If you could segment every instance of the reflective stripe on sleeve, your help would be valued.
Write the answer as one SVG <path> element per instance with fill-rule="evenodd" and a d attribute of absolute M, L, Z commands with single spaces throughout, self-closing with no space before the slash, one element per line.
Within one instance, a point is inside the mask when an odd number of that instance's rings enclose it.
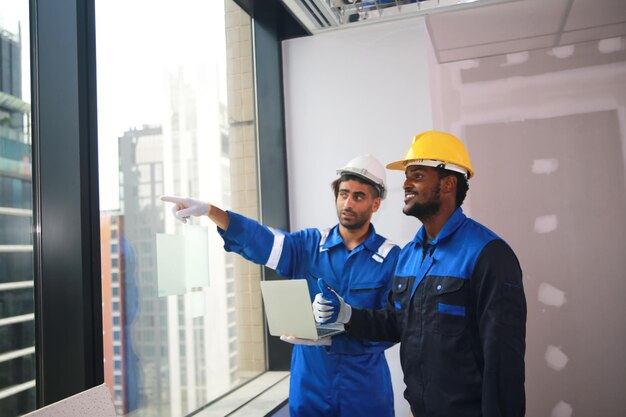
<path fill-rule="evenodd" d="M 386 258 L 386 257 L 389 253 L 396 245 L 391 241 L 387 239 L 383 243 L 378 249 L 377 254 L 381 256 L 382 258 Z"/>
<path fill-rule="evenodd" d="M 323 247 L 329 235 L 330 229 L 331 228 L 327 228 L 325 229 L 319 229 L 317 230 L 321 233 L 320 234 L 319 252 L 323 252 L 327 250 L 329 249 Z"/>
<path fill-rule="evenodd" d="M 271 252 L 268 260 L 265 265 L 270 268 L 274 270 L 276 269 L 282 253 L 284 240 L 284 235 L 276 230 L 270 227 L 267 228 L 274 234 L 274 240 Z"/>
<path fill-rule="evenodd" d="M 372 259 L 380 263 L 382 263 L 391 250 L 396 246 L 394 243 L 387 239 L 381 245 L 378 249 L 377 252 L 372 255 Z"/>

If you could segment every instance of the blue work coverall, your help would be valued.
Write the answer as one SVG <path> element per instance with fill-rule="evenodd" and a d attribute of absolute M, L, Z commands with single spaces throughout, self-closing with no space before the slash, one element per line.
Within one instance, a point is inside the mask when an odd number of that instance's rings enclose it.
<path fill-rule="evenodd" d="M 492 231 L 465 216 L 459 207 L 447 221 L 437 237 L 430 242 L 423 227 L 401 251 L 387 308 L 378 310 L 353 309 L 348 331 L 352 335 L 369 339 L 401 342 L 400 356 L 406 387 L 405 395 L 415 416 L 444 417 L 523 417 L 525 412 L 524 368 L 526 305 L 520 265 L 512 249 Z"/>
<path fill-rule="evenodd" d="M 317 281 L 321 277 L 350 304 L 362 308 L 382 308 L 386 303 L 386 296 L 391 286 L 393 273 L 399 253 L 399 248 L 384 238 L 376 234 L 372 224 L 367 239 L 349 252 L 338 232 L 338 226 L 326 230 L 306 229 L 293 233 L 286 233 L 266 227 L 253 220 L 229 211 L 230 220 L 227 232 L 217 228 L 224 241 L 224 250 L 237 253 L 251 261 L 275 269 L 282 277 L 307 279 L 311 298 L 319 291 Z M 332 337 L 332 346 L 314 346 L 294 345 L 291 366 L 289 407 L 291 417 L 373 417 L 394 417 L 394 411 L 391 378 L 383 351 L 392 344 L 355 339 L 345 333 Z"/>

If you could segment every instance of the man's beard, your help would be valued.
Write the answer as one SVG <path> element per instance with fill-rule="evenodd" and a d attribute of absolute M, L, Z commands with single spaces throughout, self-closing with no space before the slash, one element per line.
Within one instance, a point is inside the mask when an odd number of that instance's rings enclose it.
<path fill-rule="evenodd" d="M 340 210 L 339 217 L 339 221 L 342 226 L 349 230 L 356 230 L 364 226 L 367 221 L 367 220 L 352 211 L 348 211 L 356 216 L 350 220 L 346 220 L 342 219 L 341 214 L 340 216 L 341 212 Z"/>
<path fill-rule="evenodd" d="M 423 223 L 427 220 L 433 217 L 437 214 L 441 206 L 440 197 L 440 187 L 441 186 L 437 185 L 430 200 L 424 203 L 414 203 L 407 208 L 403 209 L 404 214 L 408 216 L 413 216 L 419 219 Z"/>

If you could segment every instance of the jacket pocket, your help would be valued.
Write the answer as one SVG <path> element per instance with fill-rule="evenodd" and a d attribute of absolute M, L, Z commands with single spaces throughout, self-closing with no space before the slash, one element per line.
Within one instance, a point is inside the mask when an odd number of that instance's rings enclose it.
<path fill-rule="evenodd" d="M 467 322 L 467 314 L 468 292 L 467 280 L 453 277 L 434 277 L 430 290 L 432 303 L 430 304 L 430 308 L 434 309 L 437 317 L 435 330 L 442 334 L 453 335 L 461 333 L 465 329 Z"/>
<path fill-rule="evenodd" d="M 374 309 L 382 307 L 388 287 L 385 287 L 381 282 L 371 282 L 369 283 L 362 283 L 357 286 L 351 287 L 348 291 L 349 296 L 347 302 L 352 305 L 358 308 L 365 308 Z"/>
<path fill-rule="evenodd" d="M 391 300 L 393 304 L 393 310 L 401 310 L 407 306 L 408 300 L 410 293 L 408 290 L 410 280 L 408 279 L 411 277 L 400 277 L 396 276 L 393 280 L 391 291 Z"/>

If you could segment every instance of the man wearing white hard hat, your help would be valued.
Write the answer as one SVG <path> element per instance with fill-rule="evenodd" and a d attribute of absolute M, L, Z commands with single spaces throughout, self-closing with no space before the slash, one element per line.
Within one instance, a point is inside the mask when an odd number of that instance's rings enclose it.
<path fill-rule="evenodd" d="M 450 134 L 437 131 L 428 131 L 416 136 L 404 159 L 388 164 L 386 168 L 405 171 L 403 212 L 420 220 L 423 224 L 413 239 L 401 250 L 386 309 L 363 309 L 352 305 L 320 280 L 321 293 L 317 294 L 313 305 L 316 320 L 327 323 L 338 322 L 344 323 L 349 334 L 373 340 L 401 342 L 401 360 L 406 386 L 405 397 L 409 402 L 414 416 L 466 417 L 522 417 L 525 412 L 524 368 L 526 305 L 520 265 L 514 253 L 507 243 L 484 226 L 464 215 L 461 206 L 468 190 L 468 180 L 475 175 L 466 148 L 459 139 Z"/>
<path fill-rule="evenodd" d="M 217 224 L 226 251 L 239 253 L 247 259 L 274 269 L 285 278 L 307 279 L 312 299 L 318 288 L 318 279 L 322 278 L 342 297 L 356 307 L 377 309 L 384 307 L 400 248 L 376 233 L 371 221 L 372 215 L 377 211 L 387 192 L 385 169 L 372 155 L 364 155 L 353 159 L 337 171 L 338 178 L 332 183 L 339 223 L 330 229 L 306 229 L 292 233 L 276 230 L 233 212 L 225 211 L 208 203 L 185 197 L 163 196 L 161 200 L 175 204 L 173 210 L 176 217 L 184 221 L 190 216 L 206 215 Z M 383 351 L 392 343 L 366 341 L 344 333 L 314 341 L 281 337 L 285 341 L 294 344 L 291 365 L 289 405 L 291 417 L 316 417 L 323 416 L 346 417 L 394 417 L 394 410 L 391 378 Z"/>

